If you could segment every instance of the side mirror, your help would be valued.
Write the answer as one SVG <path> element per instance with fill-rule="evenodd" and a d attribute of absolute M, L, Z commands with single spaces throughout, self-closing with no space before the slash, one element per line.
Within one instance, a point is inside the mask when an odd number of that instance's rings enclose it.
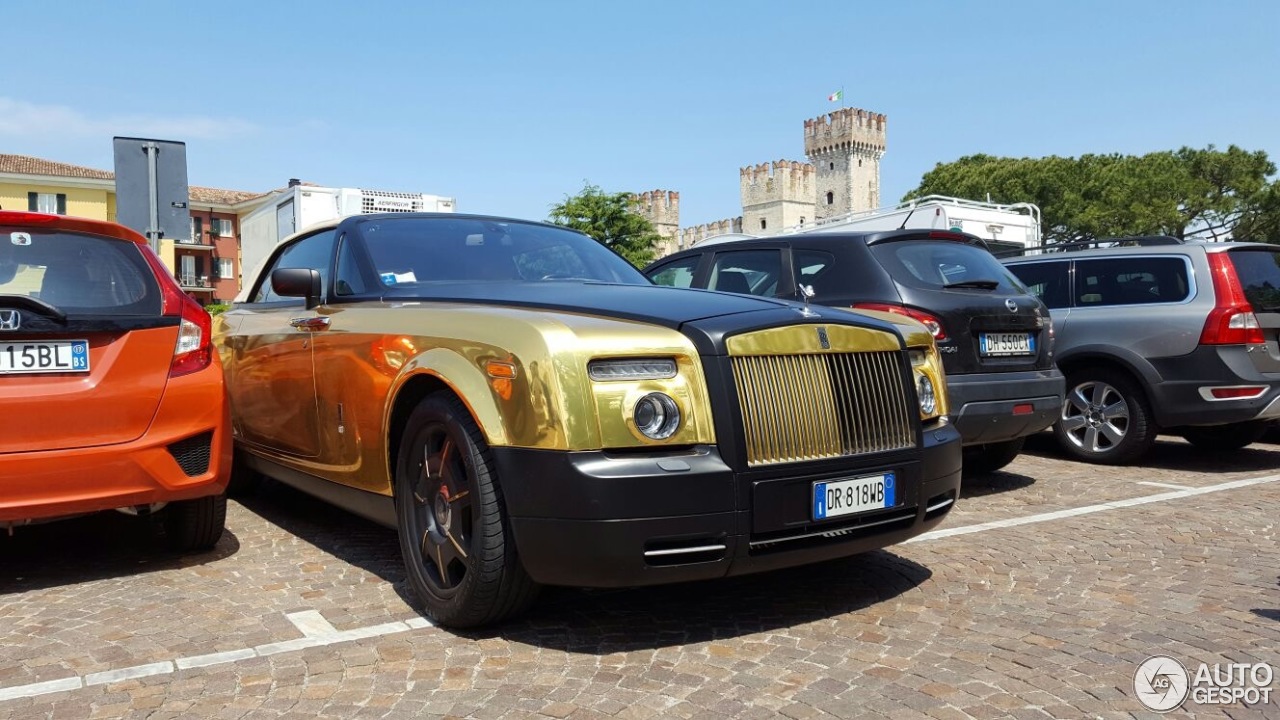
<path fill-rule="evenodd" d="M 302 268 L 281 268 L 273 271 L 271 275 L 272 290 L 278 295 L 284 297 L 305 297 L 307 310 L 313 308 L 319 304 L 321 291 L 321 278 L 318 270 Z"/>

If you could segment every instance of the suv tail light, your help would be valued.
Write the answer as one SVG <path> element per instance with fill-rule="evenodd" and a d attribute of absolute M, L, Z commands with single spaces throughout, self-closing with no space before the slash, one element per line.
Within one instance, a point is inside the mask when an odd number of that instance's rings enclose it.
<path fill-rule="evenodd" d="M 1207 254 L 1214 292 L 1216 305 L 1207 317 L 1200 341 L 1201 345 L 1222 345 L 1259 344 L 1265 342 L 1264 334 L 1250 304 L 1245 295 L 1234 268 L 1225 252 Z"/>
<path fill-rule="evenodd" d="M 163 315 L 180 317 L 179 332 L 170 368 L 169 377 L 173 378 L 203 370 L 212 362 L 212 321 L 209 313 L 193 299 L 184 294 L 156 254 L 147 246 L 142 246 L 142 250 L 162 290 L 163 302 Z"/>
<path fill-rule="evenodd" d="M 910 307 L 898 304 L 870 302 L 855 303 L 852 308 L 895 313 L 907 316 L 924 324 L 934 337 L 935 341 L 940 342 L 947 339 L 947 335 L 939 318 L 929 313 Z"/>

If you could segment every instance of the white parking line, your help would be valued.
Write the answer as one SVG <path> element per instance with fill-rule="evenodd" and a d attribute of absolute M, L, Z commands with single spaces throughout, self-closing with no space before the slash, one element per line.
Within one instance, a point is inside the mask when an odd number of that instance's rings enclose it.
<path fill-rule="evenodd" d="M 256 647 L 195 656 L 182 657 L 172 660 L 0 689 L 0 702 L 80 689 L 89 686 L 170 673 L 191 668 L 197 668 L 346 642 L 372 637 L 401 633 L 434 626 L 427 618 L 418 617 L 339 632 L 318 611 L 302 611 L 286 615 L 305 637 L 256 646 Z M 1262 477 L 1238 480 L 1200 488 L 1184 488 L 1174 485 L 1143 482 L 1150 485 L 1183 488 L 1176 491 L 1027 516 L 934 531 L 909 539 L 906 543 L 925 542 L 950 537 L 1031 524 L 1213 493 L 1280 481 L 1280 474 Z"/>
<path fill-rule="evenodd" d="M 1187 488 L 1176 491 L 1038 514 L 1034 515 L 1000 520 L 974 525 L 932 531 L 907 540 L 906 543 L 925 542 L 943 538 L 1032 524 L 1096 513 L 1103 511 L 1136 506 L 1213 493 L 1273 482 L 1280 480 L 1280 474 L 1257 478 L 1243 479 L 1215 485 L 1197 488 Z"/>
<path fill-rule="evenodd" d="M 331 637 L 339 632 L 317 611 L 311 610 L 285 614 L 286 616 L 304 636 L 309 638 L 320 637 Z"/>
<path fill-rule="evenodd" d="M 178 658 L 174 660 L 135 666 L 85 675 L 0 689 L 0 701 L 38 696 L 53 693 L 80 689 L 84 687 L 171 673 L 183 669 L 204 667 L 315 647 L 325 646 L 372 637 L 401 633 L 434 626 L 428 619 L 420 617 L 338 632 L 314 610 L 286 615 L 305 634 L 304 626 L 320 633 L 296 639 L 264 644 L 251 648 Z M 303 616 L 301 622 L 294 618 Z"/>

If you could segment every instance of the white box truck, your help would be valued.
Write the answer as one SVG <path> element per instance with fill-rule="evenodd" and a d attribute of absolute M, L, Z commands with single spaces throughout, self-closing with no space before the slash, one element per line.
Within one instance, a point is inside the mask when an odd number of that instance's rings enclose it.
<path fill-rule="evenodd" d="M 319 222 L 352 215 L 391 212 L 455 212 L 455 199 L 436 195 L 379 191 L 350 188 L 337 188 L 306 185 L 292 179 L 288 187 L 271 195 L 256 209 L 242 218 L 240 224 L 242 277 L 246 279 L 256 277 L 261 265 L 280 241 L 292 234 Z M 243 297 L 238 297 L 237 302 L 244 302 Z M 242 287 L 241 296 L 246 292 Z"/>
<path fill-rule="evenodd" d="M 865 232 L 921 228 L 962 231 L 984 239 L 993 253 L 1041 246 L 1041 211 L 1036 205 L 1029 203 L 1002 204 L 935 195 L 930 195 L 896 205 L 872 210 L 853 212 L 786 229 L 779 234 L 838 232 L 856 231 Z M 734 235 L 711 236 L 698 244 L 719 243 L 752 236 Z"/>
<path fill-rule="evenodd" d="M 984 239 L 993 252 L 1039 247 L 1041 243 L 1041 212 L 1036 205 L 1029 203 L 1001 204 L 937 195 L 929 195 L 893 206 L 869 211 L 855 212 L 821 220 L 793 231 L 800 232 L 880 231 L 896 229 L 900 227 L 962 231 Z"/>

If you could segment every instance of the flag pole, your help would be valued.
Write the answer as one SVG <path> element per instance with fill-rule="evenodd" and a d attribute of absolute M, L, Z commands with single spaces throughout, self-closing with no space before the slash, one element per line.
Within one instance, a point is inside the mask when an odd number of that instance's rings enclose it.
<path fill-rule="evenodd" d="M 842 108 L 843 109 L 847 108 L 847 102 L 845 98 L 844 85 L 842 84 L 841 88 L 840 93 Z"/>

